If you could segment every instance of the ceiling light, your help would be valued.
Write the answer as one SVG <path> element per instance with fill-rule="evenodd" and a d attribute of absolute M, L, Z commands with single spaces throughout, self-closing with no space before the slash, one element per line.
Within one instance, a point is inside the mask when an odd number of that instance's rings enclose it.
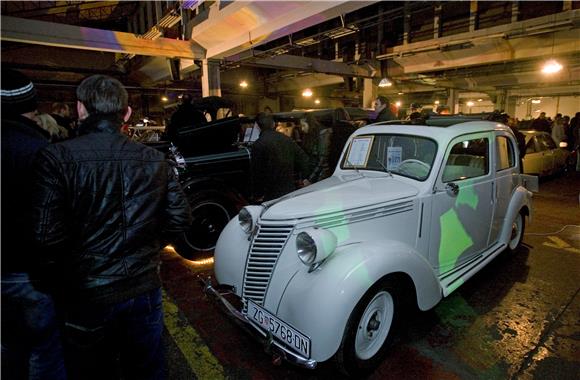
<path fill-rule="evenodd" d="M 544 65 L 542 69 L 542 73 L 547 74 L 553 74 L 558 72 L 562 70 L 563 66 L 557 61 L 554 59 L 549 59 Z"/>
<path fill-rule="evenodd" d="M 469 101 L 465 104 L 469 107 L 470 107 L 474 106 L 474 102 L 473 101 Z"/>
<path fill-rule="evenodd" d="M 439 105 L 440 103 L 440 101 L 439 100 L 435 100 L 434 103 L 435 105 Z"/>
<path fill-rule="evenodd" d="M 536 104 L 540 104 L 541 102 L 541 100 L 539 99 L 533 99 L 532 98 L 531 103 Z"/>
<path fill-rule="evenodd" d="M 163 95 L 161 98 L 162 101 L 164 102 L 168 102 L 169 99 L 168 98 L 166 95 Z"/>
<path fill-rule="evenodd" d="M 248 83 L 244 80 L 240 82 L 239 85 L 239 86 L 243 88 L 247 88 L 248 87 Z"/>
<path fill-rule="evenodd" d="M 398 107 L 401 107 L 402 104 L 401 101 L 398 101 L 394 104 Z"/>
<path fill-rule="evenodd" d="M 479 102 L 482 102 L 484 100 L 480 98 L 481 99 L 476 100 Z"/>
<path fill-rule="evenodd" d="M 388 78 L 384 78 L 379 82 L 378 87 L 389 87 L 393 85 L 393 84 Z"/>
<path fill-rule="evenodd" d="M 320 100 L 318 99 L 317 99 L 313 102 L 316 104 L 320 104 Z"/>
<path fill-rule="evenodd" d="M 398 92 L 398 95 L 402 95 L 405 93 L 401 92 Z"/>
<path fill-rule="evenodd" d="M 313 94 L 312 90 L 308 88 L 304 90 L 303 89 L 302 96 L 305 97 L 311 97 Z"/>

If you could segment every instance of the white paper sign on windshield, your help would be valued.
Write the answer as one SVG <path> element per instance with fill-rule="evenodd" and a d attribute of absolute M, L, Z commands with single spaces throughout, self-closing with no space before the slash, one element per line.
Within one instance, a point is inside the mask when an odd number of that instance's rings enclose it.
<path fill-rule="evenodd" d="M 365 167 L 367 163 L 374 136 L 367 136 L 361 137 L 354 138 L 351 144 L 347 157 L 345 164 L 346 167 Z"/>
<path fill-rule="evenodd" d="M 387 147 L 387 168 L 388 170 L 392 170 L 397 169 L 400 164 L 402 160 L 402 147 Z"/>

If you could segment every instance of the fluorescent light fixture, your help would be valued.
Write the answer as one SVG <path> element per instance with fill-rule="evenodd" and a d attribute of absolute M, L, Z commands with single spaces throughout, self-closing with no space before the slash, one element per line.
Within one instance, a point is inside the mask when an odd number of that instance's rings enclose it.
<path fill-rule="evenodd" d="M 243 88 L 247 88 L 248 87 L 248 83 L 244 80 L 242 80 L 239 84 L 239 86 Z"/>
<path fill-rule="evenodd" d="M 312 90 L 308 88 L 304 90 L 303 89 L 302 96 L 305 97 L 311 97 L 313 94 Z"/>
<path fill-rule="evenodd" d="M 553 74 L 558 72 L 562 70 L 563 66 L 557 61 L 554 59 L 549 59 L 544 65 L 542 69 L 542 73 L 547 74 Z"/>
<path fill-rule="evenodd" d="M 474 106 L 474 102 L 473 101 L 469 101 L 465 104 L 469 107 L 470 107 Z"/>
<path fill-rule="evenodd" d="M 388 78 L 384 78 L 379 82 L 378 87 L 389 87 L 393 85 L 393 84 Z"/>
<path fill-rule="evenodd" d="M 531 103 L 536 104 L 540 104 L 541 102 L 541 100 L 539 99 L 533 99 L 532 98 Z"/>
<path fill-rule="evenodd" d="M 398 95 L 402 95 L 405 93 L 401 92 L 398 92 Z"/>

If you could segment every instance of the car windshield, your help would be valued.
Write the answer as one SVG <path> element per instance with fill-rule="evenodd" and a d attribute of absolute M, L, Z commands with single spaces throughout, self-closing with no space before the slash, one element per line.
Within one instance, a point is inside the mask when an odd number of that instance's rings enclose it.
<path fill-rule="evenodd" d="M 341 164 L 341 169 L 364 170 L 373 170 L 387 172 L 391 174 L 396 174 L 422 181 L 428 178 L 437 150 L 437 145 L 434 140 L 419 136 L 392 134 L 377 134 L 373 135 L 361 135 L 354 137 L 343 158 Z"/>

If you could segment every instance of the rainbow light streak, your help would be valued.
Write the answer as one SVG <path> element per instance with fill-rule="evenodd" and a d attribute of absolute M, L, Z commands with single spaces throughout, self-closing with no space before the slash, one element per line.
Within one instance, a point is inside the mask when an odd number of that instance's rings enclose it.
<path fill-rule="evenodd" d="M 119 40 L 115 31 L 102 30 L 98 29 L 80 27 L 82 38 L 85 44 L 92 47 L 96 47 L 109 50 L 110 49 L 116 49 L 120 51 L 126 50 L 122 44 Z M 107 41 L 104 43 L 100 43 L 100 41 Z"/>

